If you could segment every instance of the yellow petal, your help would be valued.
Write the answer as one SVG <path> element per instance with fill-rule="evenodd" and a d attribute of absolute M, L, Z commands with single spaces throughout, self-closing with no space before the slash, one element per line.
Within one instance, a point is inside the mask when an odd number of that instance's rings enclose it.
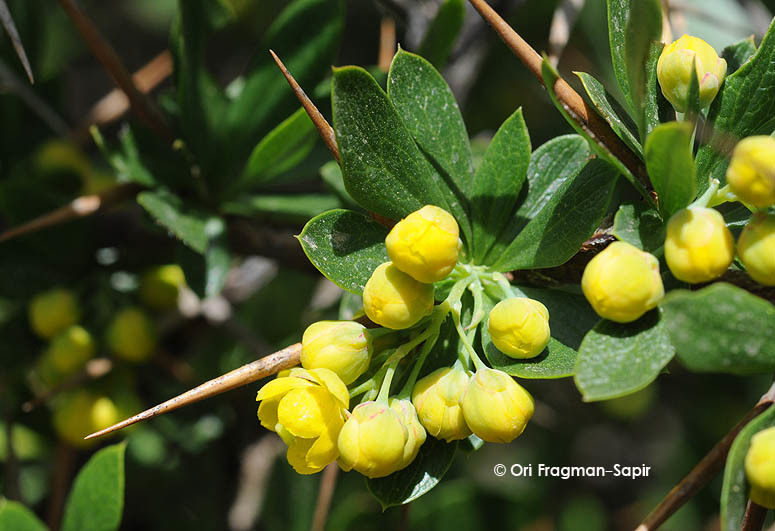
<path fill-rule="evenodd" d="M 278 408 L 278 421 L 287 429 L 297 437 L 310 438 L 319 436 L 329 422 L 339 416 L 339 409 L 330 393 L 319 387 L 308 387 L 310 388 L 296 389 L 292 390 L 281 399 Z"/>
<path fill-rule="evenodd" d="M 349 406 L 349 393 L 345 384 L 334 372 L 329 369 L 323 368 L 317 368 L 309 371 L 317 380 L 325 388 L 340 402 L 343 408 L 347 409 Z"/>
<path fill-rule="evenodd" d="M 294 443 L 289 446 L 286 455 L 288 461 L 297 473 L 307 475 L 319 472 L 324 466 L 317 467 L 310 465 L 307 461 L 306 457 L 309 450 L 315 442 L 315 439 L 311 439 L 297 438 Z"/>
<path fill-rule="evenodd" d="M 284 394 L 293 389 L 313 386 L 314 384 L 304 379 L 287 377 L 280 377 L 265 384 L 258 392 L 256 399 L 257 401 L 264 400 Z"/>
<path fill-rule="evenodd" d="M 281 396 L 276 396 L 272 398 L 264 400 L 260 403 L 257 414 L 262 426 L 272 431 L 275 431 L 275 427 L 278 423 L 277 409 Z"/>

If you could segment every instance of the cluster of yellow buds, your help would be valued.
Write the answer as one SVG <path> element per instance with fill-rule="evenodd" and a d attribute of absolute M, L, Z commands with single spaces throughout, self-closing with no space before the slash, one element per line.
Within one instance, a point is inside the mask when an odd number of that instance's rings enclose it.
<path fill-rule="evenodd" d="M 742 231 L 737 243 L 737 254 L 749 274 L 756 282 L 768 286 L 775 286 L 775 214 L 767 213 L 766 209 L 775 205 L 775 138 L 758 136 L 741 140 L 734 149 L 726 177 L 731 196 L 744 202 L 753 210 L 759 209 Z M 615 242 L 590 261 L 583 274 L 582 290 L 595 311 L 602 317 L 617 322 L 632 322 L 657 305 L 664 295 L 657 258 L 625 242 Z M 675 213 L 668 221 L 664 249 L 665 260 L 670 271 L 676 279 L 692 284 L 712 281 L 725 273 L 735 258 L 735 240 L 720 212 L 706 205 L 720 194 L 723 202 L 731 197 L 728 193 L 717 192 L 718 181 L 714 181 L 708 191 L 693 204 Z"/>
<path fill-rule="evenodd" d="M 512 441 L 523 432 L 534 411 L 534 402 L 532 396 L 510 376 L 502 371 L 484 367 L 479 368 L 474 374 L 457 365 L 438 369 L 418 381 L 413 391 L 412 400 L 416 408 L 421 423 L 432 436 L 449 442 L 466 438 L 472 433 L 487 442 L 507 443 Z"/>
<path fill-rule="evenodd" d="M 693 69 L 696 74 L 699 86 L 699 103 L 701 108 L 707 107 L 714 99 L 726 75 L 727 64 L 707 42 L 696 37 L 685 35 L 664 48 L 657 63 L 657 76 L 664 96 L 679 113 L 688 111 Z"/>
<path fill-rule="evenodd" d="M 406 217 L 394 226 L 385 240 L 389 261 L 376 267 L 363 291 L 364 311 L 371 320 L 384 328 L 369 329 L 354 321 L 320 321 L 309 326 L 302 336 L 301 367 L 285 371 L 258 392 L 258 416 L 263 426 L 278 433 L 288 446 L 288 461 L 300 474 L 314 473 L 336 460 L 343 470 L 355 470 L 370 478 L 384 477 L 408 466 L 417 456 L 428 435 L 451 443 L 474 434 L 486 442 L 510 442 L 522 433 L 535 410 L 532 396 L 507 373 L 484 366 L 469 340 L 485 316 L 481 300 L 484 281 L 506 297 L 490 310 L 488 327 L 493 343 L 508 356 L 525 359 L 539 355 L 550 341 L 549 316 L 546 306 L 532 299 L 512 296 L 504 276 L 457 263 L 461 243 L 456 219 L 441 208 L 428 205 Z M 450 313 L 469 355 L 449 367 L 438 368 L 418 380 L 424 360 L 439 338 L 441 326 Z M 390 396 L 391 380 L 402 358 L 423 345 L 401 392 Z M 463 292 L 474 285 L 481 292 L 467 333 L 460 322 Z M 435 307 L 433 284 L 455 272 L 456 278 L 447 298 Z M 431 317 L 408 334 L 408 342 L 395 346 L 405 329 L 414 327 L 426 316 Z M 366 393 L 359 404 L 349 411 L 349 398 Z M 472 373 L 467 367 L 473 362 L 477 370 Z"/>
<path fill-rule="evenodd" d="M 434 283 L 447 277 L 456 265 L 461 244 L 458 224 L 452 215 L 437 206 L 426 205 L 397 223 L 386 237 L 385 243 L 390 261 L 382 264 L 375 270 L 364 288 L 363 294 L 365 314 L 374 322 L 388 328 L 399 330 L 413 326 L 432 311 L 434 303 Z"/>
<path fill-rule="evenodd" d="M 768 509 L 775 509 L 775 426 L 756 433 L 751 439 L 750 444 L 745 460 L 745 468 L 747 480 L 750 485 L 750 499 L 756 503 Z"/>

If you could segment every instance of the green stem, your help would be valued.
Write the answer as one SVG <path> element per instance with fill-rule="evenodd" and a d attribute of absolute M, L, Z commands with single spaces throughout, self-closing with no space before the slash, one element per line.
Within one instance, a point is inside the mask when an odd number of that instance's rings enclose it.
<path fill-rule="evenodd" d="M 700 198 L 699 198 L 690 205 L 689 204 L 689 208 L 694 207 L 707 207 L 708 205 L 715 196 L 718 190 L 720 183 L 717 179 L 711 179 L 710 185 Z"/>
<path fill-rule="evenodd" d="M 349 391 L 349 395 L 351 399 L 361 394 L 376 388 L 376 381 L 374 377 L 364 382 L 358 386 Z"/>
<path fill-rule="evenodd" d="M 471 321 L 465 330 L 475 330 L 477 326 L 481 323 L 485 316 L 483 300 L 483 288 L 480 280 L 477 277 L 476 281 L 468 286 L 473 295 L 474 301 L 474 307 Z"/>
<path fill-rule="evenodd" d="M 473 346 L 469 340 L 461 324 L 460 307 L 459 303 L 453 307 L 451 311 L 456 330 L 468 354 L 471 361 L 473 362 L 476 369 L 480 369 L 486 367 L 485 365 L 478 356 Z"/>
<path fill-rule="evenodd" d="M 438 339 L 440 334 L 440 328 L 446 318 L 447 313 L 446 311 L 441 319 L 434 319 L 431 326 L 433 330 L 430 336 L 425 342 L 416 362 L 405 384 L 397 396 L 401 399 L 409 398 L 414 387 L 417 379 L 424 363 Z"/>
<path fill-rule="evenodd" d="M 391 385 L 393 377 L 395 373 L 396 368 L 400 360 L 393 360 L 387 367 L 385 375 L 378 395 L 375 401 L 382 403 L 387 404 Z"/>

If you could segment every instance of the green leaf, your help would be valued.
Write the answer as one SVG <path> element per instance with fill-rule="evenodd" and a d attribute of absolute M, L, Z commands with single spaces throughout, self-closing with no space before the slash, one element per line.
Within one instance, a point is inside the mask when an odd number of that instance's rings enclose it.
<path fill-rule="evenodd" d="M 736 531 L 742 528 L 743 519 L 747 506 L 749 488 L 745 471 L 745 458 L 749 450 L 751 438 L 758 432 L 775 426 L 775 406 L 771 406 L 747 424 L 736 437 L 729 451 L 724 472 L 724 478 L 721 495 L 721 531 Z"/>
<path fill-rule="evenodd" d="M 471 243 L 471 234 L 467 200 L 473 178 L 473 164 L 468 135 L 458 106 L 453 94 L 444 79 L 429 62 L 419 56 L 399 49 L 392 62 L 388 77 L 388 97 L 424 155 L 432 164 L 441 177 L 440 188 L 464 235 L 463 240 Z"/>
<path fill-rule="evenodd" d="M 557 290 L 523 287 L 515 288 L 516 296 L 524 296 L 540 301 L 547 307 L 550 317 L 550 325 L 552 337 L 546 349 L 537 357 L 523 360 L 513 359 L 500 352 L 493 344 L 487 328 L 487 318 L 482 327 L 482 345 L 485 355 L 492 366 L 513 376 L 530 379 L 552 379 L 573 376 L 577 357 L 577 350 L 585 334 L 597 322 L 598 318 L 583 296 Z M 485 298 L 487 315 L 497 301 L 489 296 Z"/>
<path fill-rule="evenodd" d="M 637 154 L 642 158 L 643 156 L 643 149 L 634 132 L 636 126 L 628 114 L 598 80 L 586 73 L 582 72 L 574 72 L 580 79 L 587 94 L 595 107 L 600 114 L 608 123 L 617 135 Z"/>
<path fill-rule="evenodd" d="M 170 42 L 174 63 L 174 78 L 177 91 L 177 101 L 180 108 L 179 117 L 184 140 L 189 150 L 194 153 L 205 174 L 213 167 L 219 148 L 223 142 L 223 129 L 221 123 L 227 104 L 225 96 L 205 67 L 205 39 L 209 31 L 207 0 L 180 0 L 178 4 L 178 16 L 173 23 Z"/>
<path fill-rule="evenodd" d="M 145 191 L 138 194 L 137 201 L 157 222 L 166 228 L 192 249 L 200 253 L 205 253 L 210 236 L 215 233 L 219 233 L 224 223 L 221 219 L 185 204 L 179 197 L 163 190 Z"/>
<path fill-rule="evenodd" d="M 641 139 L 645 138 L 644 105 L 646 97 L 646 82 L 647 76 L 645 67 L 652 41 L 660 41 L 662 29 L 662 21 L 661 4 L 659 0 L 607 0 L 608 30 L 614 73 L 627 101 L 635 116 Z"/>
<path fill-rule="evenodd" d="M 750 37 L 743 39 L 724 48 L 720 56 L 727 61 L 727 75 L 734 73 L 756 53 L 756 47 L 752 34 Z"/>
<path fill-rule="evenodd" d="M 119 137 L 122 149 L 121 153 L 110 150 L 105 143 L 103 136 L 97 128 L 93 127 L 90 132 L 96 144 L 116 173 L 116 177 L 119 182 L 135 182 L 143 186 L 151 187 L 157 184 L 156 180 L 140 159 L 140 155 L 131 128 L 124 126 L 119 133 Z"/>
<path fill-rule="evenodd" d="M 658 60 L 665 45 L 660 42 L 652 42 L 650 46 L 648 55 L 645 66 L 646 77 L 645 82 L 645 97 L 643 105 L 644 123 L 643 130 L 641 140 L 647 139 L 653 130 L 661 123 L 670 121 L 675 119 L 675 112 L 672 106 L 664 96 L 658 81 L 657 72 L 657 68 Z"/>
<path fill-rule="evenodd" d="M 634 393 L 650 384 L 674 356 L 675 350 L 670 342 L 665 325 L 666 319 L 660 316 L 659 310 L 653 310 L 634 322 L 621 324 L 606 320 L 600 321 L 586 336 L 580 346 L 575 378 L 576 385 L 587 402 L 614 398 Z"/>
<path fill-rule="evenodd" d="M 612 166 L 600 159 L 591 159 L 577 175 L 568 179 L 558 187 L 541 209 L 528 219 L 530 220 L 492 266 L 495 270 L 504 271 L 551 267 L 563 264 L 574 255 L 598 227 L 608 208 L 618 173 Z M 517 216 L 521 215 L 518 209 Z"/>
<path fill-rule="evenodd" d="M 306 255 L 317 269 L 330 280 L 342 288 L 360 296 L 366 283 L 377 266 L 389 260 L 384 243 L 388 229 L 360 213 L 346 210 L 332 210 L 316 217 L 309 221 L 298 238 Z"/>
<path fill-rule="evenodd" d="M 724 283 L 716 283 L 701 290 L 693 292 L 681 290 L 671 292 L 661 303 L 665 316 L 667 330 L 678 354 L 678 358 L 688 369 L 698 372 L 714 372 L 738 374 L 771 373 L 775 370 L 775 306 L 768 302 L 737 287 Z"/>
<path fill-rule="evenodd" d="M 382 506 L 383 510 L 392 506 L 402 505 L 418 498 L 436 486 L 448 470 L 454 458 L 457 447 L 457 442 L 449 443 L 428 436 L 415 459 L 409 466 L 386 477 L 365 480 L 369 491 L 375 496 Z"/>
<path fill-rule="evenodd" d="M 497 260 L 529 221 L 533 218 L 550 202 L 557 191 L 569 180 L 575 177 L 584 166 L 590 155 L 589 144 L 579 135 L 566 135 L 552 139 L 535 150 L 531 156 L 527 171 L 527 191 L 525 196 L 524 186 L 521 192 L 525 197 L 511 217 L 511 221 L 487 254 L 482 264 L 491 264 Z"/>
<path fill-rule="evenodd" d="M 560 79 L 560 75 L 553 65 L 549 61 L 545 55 L 542 62 L 542 79 L 554 106 L 577 133 L 587 140 L 591 147 L 601 158 L 609 163 L 631 183 L 640 194 L 650 200 L 650 197 L 643 186 L 632 173 L 598 138 L 593 136 L 587 128 L 582 126 L 569 112 L 565 104 L 561 102 L 554 90 L 555 83 Z"/>
<path fill-rule="evenodd" d="M 482 263 L 487 253 L 510 221 L 521 190 L 527 176 L 531 150 L 529 134 L 520 108 L 503 123 L 491 141 L 475 173 L 471 202 L 471 214 L 473 225 L 473 255 L 476 263 Z"/>
<path fill-rule="evenodd" d="M 301 108 L 267 134 L 252 151 L 239 182 L 240 186 L 250 186 L 265 183 L 294 167 L 309 155 L 317 140 L 317 130 L 305 110 Z"/>
<path fill-rule="evenodd" d="M 104 448 L 96 453 L 79 472 L 75 480 L 65 508 L 62 527 L 62 531 L 106 531 L 118 529 L 121 521 L 124 501 L 124 454 L 126 445 L 122 443 Z"/>
<path fill-rule="evenodd" d="M 211 239 L 204 256 L 206 273 L 205 278 L 204 293 L 205 297 L 211 297 L 219 294 L 224 287 L 231 265 L 231 256 L 228 245 L 228 241 L 225 232 L 220 235 Z"/>
<path fill-rule="evenodd" d="M 428 203 L 449 209 L 434 177 L 434 173 L 428 161 L 424 158 L 407 128 L 384 92 L 369 73 L 358 67 L 345 67 L 334 69 L 332 97 L 334 129 L 336 133 L 345 185 L 349 194 L 363 207 L 391 219 L 398 220 Z"/>
<path fill-rule="evenodd" d="M 333 195 L 327 194 L 299 194 L 267 195 L 248 196 L 238 201 L 226 203 L 221 206 L 221 210 L 225 213 L 252 217 L 259 216 L 266 216 L 279 220 L 300 222 L 304 223 L 313 217 L 327 211 L 341 206 L 341 201 Z"/>
<path fill-rule="evenodd" d="M 462 28 L 466 11 L 466 4 L 464 0 L 445 0 L 440 6 L 425 35 L 419 49 L 419 55 L 424 56 L 436 69 L 441 69 L 446 63 L 455 41 Z"/>
<path fill-rule="evenodd" d="M 2 498 L 0 498 L 0 531 L 46 531 L 47 527 L 42 523 L 32 511 L 20 503 Z"/>
<path fill-rule="evenodd" d="M 270 27 L 264 40 L 257 48 L 253 63 L 248 66 L 243 89 L 227 110 L 224 118 L 228 126 L 229 135 L 226 139 L 224 161 L 241 164 L 259 138 L 265 135 L 281 120 L 298 107 L 298 101 L 268 52 L 269 48 L 275 51 L 302 87 L 313 87 L 329 73 L 339 45 L 344 19 L 344 3 L 340 0 L 295 0 L 287 5 Z"/>
<path fill-rule="evenodd" d="M 770 135 L 775 129 L 775 69 L 771 68 L 775 60 L 775 20 L 774 20 L 754 56 L 733 73 L 727 76 L 708 113 L 708 122 L 713 127 L 705 127 L 712 131 L 697 153 L 696 161 L 698 174 L 705 178 L 699 191 L 701 194 L 707 187 L 710 179 L 716 178 L 723 184 L 730 154 L 737 140 L 751 135 Z"/>
<path fill-rule="evenodd" d="M 645 145 L 645 156 L 648 174 L 659 199 L 659 208 L 663 218 L 667 219 L 677 211 L 689 205 L 696 198 L 697 186 L 692 149 L 693 128 L 690 122 L 669 122 L 656 127 L 648 138 Z"/>
<path fill-rule="evenodd" d="M 666 235 L 666 228 L 657 211 L 640 202 L 622 204 L 619 208 L 614 219 L 613 234 L 617 239 L 631 244 L 646 252 L 652 252 L 663 246 Z"/>

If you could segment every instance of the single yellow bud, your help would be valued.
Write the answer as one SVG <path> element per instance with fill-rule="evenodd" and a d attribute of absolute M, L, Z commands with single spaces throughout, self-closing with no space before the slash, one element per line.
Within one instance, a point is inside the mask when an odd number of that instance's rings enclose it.
<path fill-rule="evenodd" d="M 621 323 L 635 321 L 648 311 L 655 308 L 664 295 L 664 289 L 659 272 L 659 263 L 655 256 L 640 250 L 628 243 L 618 241 L 611 244 L 588 263 L 583 274 L 581 286 L 585 296 L 597 314 L 604 318 Z"/>
<path fill-rule="evenodd" d="M 139 296 L 142 302 L 152 308 L 157 309 L 171 309 L 177 307 L 178 302 L 178 298 L 181 288 L 185 286 L 185 277 L 182 269 L 176 264 L 170 264 L 152 268 L 142 276 L 139 291 Z"/>
<path fill-rule="evenodd" d="M 699 87 L 700 108 L 705 108 L 713 101 L 725 77 L 727 65 L 725 60 L 719 57 L 715 50 L 703 40 L 689 35 L 685 35 L 664 48 L 657 63 L 657 76 L 664 96 L 678 112 L 686 112 L 688 108 L 688 101 L 692 75 L 692 64 L 694 61 Z"/>
<path fill-rule="evenodd" d="M 726 174 L 726 179 L 731 191 L 743 201 L 757 208 L 764 208 L 775 205 L 775 138 L 762 135 L 744 138 L 736 144 Z"/>
<path fill-rule="evenodd" d="M 521 297 L 515 297 L 501 301 L 492 308 L 489 315 L 488 330 L 496 348 L 511 358 L 523 359 L 535 357 L 545 349 L 550 339 L 549 316 L 548 311 L 542 303 L 532 299 Z"/>
<path fill-rule="evenodd" d="M 65 376 L 70 375 L 82 368 L 95 354 L 95 343 L 90 333 L 80 326 L 74 325 L 57 334 L 53 339 L 46 352 L 45 356 L 59 375 Z"/>
<path fill-rule="evenodd" d="M 115 404 L 110 398 L 84 390 L 79 390 L 70 394 L 62 396 L 59 401 L 55 403 L 53 414 L 53 424 L 60 438 L 77 448 L 87 448 L 95 444 L 97 440 L 84 440 L 85 436 L 110 426 L 120 421 L 120 414 Z"/>
<path fill-rule="evenodd" d="M 722 215 L 714 209 L 702 207 L 690 207 L 676 212 L 670 219 L 667 226 L 667 234 L 665 244 L 665 259 L 670 270 L 677 279 L 690 283 L 706 282 L 721 276 L 728 268 L 734 257 L 734 239 L 726 225 Z"/>
<path fill-rule="evenodd" d="M 309 370 L 296 368 L 279 372 L 277 378 L 267 383 L 259 390 L 256 400 L 261 402 L 257 413 L 262 426 L 277 433 L 288 446 L 287 460 L 299 474 L 314 474 L 338 458 L 337 438 L 343 425 L 349 398 L 347 387 L 333 371 L 323 368 Z"/>
<path fill-rule="evenodd" d="M 757 282 L 766 286 L 775 286 L 775 215 L 769 214 L 754 217 L 743 230 L 738 241 L 738 254 L 750 276 Z"/>
<path fill-rule="evenodd" d="M 324 368 L 334 371 L 346 385 L 353 382 L 367 370 L 371 357 L 371 340 L 365 327 L 358 323 L 351 321 L 321 321 L 312 324 L 304 332 L 302 342 L 301 364 L 306 369 Z"/>
<path fill-rule="evenodd" d="M 426 432 L 419 420 L 415 407 L 410 400 L 405 399 L 391 398 L 389 402 L 390 408 L 397 412 L 408 432 L 408 437 L 404 449 L 401 465 L 399 469 L 406 467 L 416 458 L 420 448 L 424 443 L 426 439 Z"/>
<path fill-rule="evenodd" d="M 749 449 L 745 459 L 745 468 L 747 480 L 750 485 L 750 499 L 756 503 L 768 509 L 775 509 L 775 427 L 770 427 L 755 434 L 751 439 Z"/>
<path fill-rule="evenodd" d="M 398 413 L 386 404 L 370 401 L 357 406 L 340 431 L 338 441 L 340 467 L 346 471 L 353 469 L 370 478 L 384 477 L 404 467 L 404 450 L 409 440 L 408 430 Z"/>
<path fill-rule="evenodd" d="M 510 376 L 503 371 L 487 368 L 479 368 L 471 379 L 460 401 L 465 420 L 473 433 L 483 440 L 488 442 L 509 443 L 522 433 L 534 412 L 534 402 L 532 396 Z"/>
<path fill-rule="evenodd" d="M 412 400 L 417 412 L 420 422 L 430 435 L 448 442 L 466 438 L 472 433 L 466 422 L 459 402 L 464 393 L 470 378 L 470 373 L 457 366 L 452 368 L 446 367 L 438 369 L 418 381 L 413 389 Z"/>
<path fill-rule="evenodd" d="M 63 288 L 56 288 L 35 296 L 30 303 L 28 310 L 29 322 L 34 332 L 42 338 L 49 339 L 62 330 L 77 323 L 80 319 L 80 308 L 74 292 Z"/>
<path fill-rule="evenodd" d="M 426 205 L 397 223 L 390 232 L 385 241 L 388 255 L 395 266 L 422 283 L 431 283 L 439 281 L 447 277 L 456 264 L 461 243 L 459 239 L 459 227 L 453 216 L 441 208 L 431 205 Z"/>
<path fill-rule="evenodd" d="M 129 307 L 121 310 L 114 316 L 107 329 L 107 343 L 110 350 L 119 358 L 132 362 L 140 363 L 148 360 L 153 354 L 157 345 L 157 337 L 154 324 L 145 312 L 137 308 Z"/>
<path fill-rule="evenodd" d="M 432 284 L 423 284 L 401 271 L 390 262 L 386 262 L 377 267 L 364 288 L 363 294 L 364 310 L 366 314 L 372 321 L 385 327 L 398 330 L 411 327 L 432 312 L 434 301 L 433 295 L 434 289 Z"/>

